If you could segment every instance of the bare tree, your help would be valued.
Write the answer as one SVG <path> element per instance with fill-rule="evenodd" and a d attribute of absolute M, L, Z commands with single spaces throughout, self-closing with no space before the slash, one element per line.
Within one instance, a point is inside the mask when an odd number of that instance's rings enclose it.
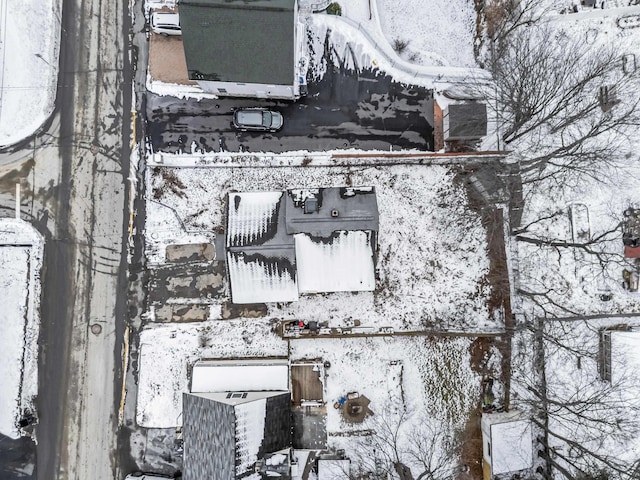
<path fill-rule="evenodd" d="M 494 0 L 493 5 L 507 4 L 503 15 L 497 15 L 487 28 L 489 43 L 484 59 L 485 66 L 492 74 L 494 80 L 493 91 L 488 92 L 490 106 L 494 108 L 503 142 L 519 160 L 525 181 L 538 181 L 549 176 L 577 172 L 596 176 L 604 164 L 609 164 L 633 151 L 628 139 L 640 119 L 640 100 L 636 93 L 639 83 L 638 72 L 624 72 L 622 66 L 622 52 L 614 45 L 594 45 L 591 39 L 571 37 L 558 28 L 557 24 L 546 21 L 533 0 Z"/>
<path fill-rule="evenodd" d="M 398 477 L 403 480 L 413 479 L 418 480 L 453 480 L 456 467 L 450 460 L 455 457 L 456 446 L 452 429 L 440 430 L 435 428 L 432 420 L 423 414 L 417 414 L 404 409 L 396 410 L 387 409 L 384 413 L 377 413 L 372 422 L 372 435 L 362 437 L 357 444 L 362 455 L 356 461 L 355 471 L 362 475 L 364 471 L 377 478 Z"/>
<path fill-rule="evenodd" d="M 551 478 L 556 471 L 569 480 L 581 480 L 591 478 L 634 479 L 633 465 L 616 457 L 618 450 L 612 450 L 612 445 L 624 446 L 639 433 L 640 404 L 635 393 L 640 386 L 631 371 L 610 382 L 602 381 L 597 374 L 597 366 L 600 360 L 598 345 L 599 327 L 586 321 L 566 321 L 538 318 L 517 336 L 521 344 L 515 350 L 521 355 L 512 362 L 519 367 L 515 369 L 513 382 L 520 387 L 520 402 L 528 403 L 533 413 L 533 423 L 537 427 L 540 452 L 546 461 L 545 478 Z"/>

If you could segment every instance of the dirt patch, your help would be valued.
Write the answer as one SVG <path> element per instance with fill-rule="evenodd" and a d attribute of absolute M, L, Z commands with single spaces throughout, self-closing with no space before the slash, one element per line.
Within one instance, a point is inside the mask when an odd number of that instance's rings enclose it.
<path fill-rule="evenodd" d="M 222 307 L 222 319 L 247 318 L 259 318 L 267 315 L 267 308 L 265 304 L 249 304 L 243 305 L 233 304 L 227 301 Z"/>
<path fill-rule="evenodd" d="M 166 249 L 166 258 L 167 262 L 176 263 L 203 262 L 213 260 L 215 257 L 215 250 L 214 245 L 207 243 L 198 243 L 196 244 L 180 244 L 168 245 Z"/>
<path fill-rule="evenodd" d="M 169 322 L 200 322 L 208 320 L 210 315 L 210 309 L 208 305 L 186 305 L 173 304 L 169 305 L 163 305 L 155 310 L 155 320 L 162 323 Z"/>
<path fill-rule="evenodd" d="M 196 82 L 189 80 L 182 39 L 182 36 L 164 36 L 151 33 L 149 41 L 149 63 L 148 70 L 151 77 L 152 81 L 161 81 L 166 83 L 170 83 L 184 85 L 197 85 Z"/>
<path fill-rule="evenodd" d="M 461 450 L 461 463 L 464 467 L 464 471 L 457 476 L 457 480 L 483 480 L 482 457 L 482 443 L 481 420 L 481 408 L 473 411 L 462 433 L 463 442 Z"/>

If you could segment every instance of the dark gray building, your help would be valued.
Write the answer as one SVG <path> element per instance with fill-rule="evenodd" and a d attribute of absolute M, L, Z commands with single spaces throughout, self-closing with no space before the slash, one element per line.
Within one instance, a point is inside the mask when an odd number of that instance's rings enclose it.
<path fill-rule="evenodd" d="M 289 392 L 223 392 L 219 393 L 183 393 L 183 435 L 184 443 L 183 476 L 184 480 L 230 480 L 241 479 L 255 473 L 256 462 L 271 454 L 291 446 L 291 398 Z"/>
<path fill-rule="evenodd" d="M 469 103 L 453 104 L 449 105 L 444 112 L 443 119 L 444 141 L 457 141 L 478 140 L 487 135 L 487 109 L 485 104 L 477 102 L 467 102 Z"/>
<path fill-rule="evenodd" d="M 300 35 L 303 27 L 297 23 L 297 0 L 180 0 L 179 7 L 182 36 L 189 79 L 197 81 L 203 89 L 222 96 L 294 99 L 299 95 L 299 75 L 297 69 L 301 50 Z"/>

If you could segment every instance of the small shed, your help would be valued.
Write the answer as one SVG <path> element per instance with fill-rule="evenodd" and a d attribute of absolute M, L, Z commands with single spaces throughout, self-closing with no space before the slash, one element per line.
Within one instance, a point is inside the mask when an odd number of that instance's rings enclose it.
<path fill-rule="evenodd" d="M 614 383 L 618 383 L 624 379 L 626 372 L 637 372 L 640 368 L 640 330 L 636 329 L 627 328 L 615 330 L 605 330 L 601 333 L 600 344 L 600 374 L 602 379 Z"/>
<path fill-rule="evenodd" d="M 482 414 L 481 427 L 483 439 L 483 462 L 484 480 L 490 480 L 495 475 L 521 471 L 531 468 L 533 463 L 533 446 L 531 422 L 520 412 L 515 410 L 508 412 Z"/>
<path fill-rule="evenodd" d="M 461 141 L 478 140 L 487 135 L 487 109 L 485 103 L 475 102 L 466 102 L 468 103 L 452 104 L 448 105 L 444 111 L 443 118 L 444 141 Z"/>

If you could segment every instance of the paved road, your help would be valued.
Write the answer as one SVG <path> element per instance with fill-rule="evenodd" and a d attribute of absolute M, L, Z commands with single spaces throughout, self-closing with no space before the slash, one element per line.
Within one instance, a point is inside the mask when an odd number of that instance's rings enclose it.
<path fill-rule="evenodd" d="M 121 388 L 121 347 L 124 328 L 126 279 L 125 216 L 129 147 L 122 139 L 129 138 L 130 121 L 122 113 L 130 111 L 130 78 L 123 73 L 130 70 L 125 56 L 126 4 L 121 0 L 64 0 L 59 86 L 56 111 L 47 131 L 10 152 L 0 154 L 0 214 L 12 217 L 14 183 L 19 180 L 23 185 L 22 217 L 31 220 L 46 237 L 41 336 L 37 468 L 37 479 L 111 479 L 119 477 L 117 462 L 117 417 Z"/>
<path fill-rule="evenodd" d="M 166 152 L 189 151 L 193 145 L 204 151 L 220 150 L 220 138 L 225 149 L 231 151 L 264 151 L 279 152 L 297 150 L 318 151 L 349 148 L 390 150 L 406 149 L 433 150 L 433 129 L 429 119 L 431 92 L 421 87 L 408 87 L 393 81 L 391 77 L 369 70 L 357 71 L 331 64 L 322 80 L 309 86 L 309 95 L 296 103 L 237 99 L 186 101 L 149 94 L 147 100 L 148 127 L 153 150 Z M 233 109 L 241 106 L 263 106 L 276 107 L 285 117 L 283 129 L 275 134 L 245 133 L 234 131 L 231 124 Z"/>

